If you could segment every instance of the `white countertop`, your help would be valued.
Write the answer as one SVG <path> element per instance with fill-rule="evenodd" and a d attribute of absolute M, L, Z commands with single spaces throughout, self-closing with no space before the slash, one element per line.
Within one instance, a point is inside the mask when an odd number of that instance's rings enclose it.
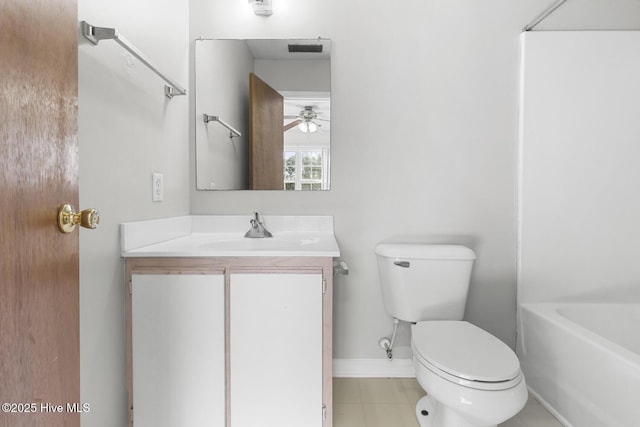
<path fill-rule="evenodd" d="M 333 229 L 333 218 L 329 216 L 262 216 L 263 224 L 273 234 L 273 238 L 245 238 L 244 233 L 249 230 L 251 215 L 195 215 L 121 224 L 121 256 L 126 257 L 222 257 L 226 256 L 241 257 L 267 256 L 274 257 L 338 257 L 340 253 Z"/>

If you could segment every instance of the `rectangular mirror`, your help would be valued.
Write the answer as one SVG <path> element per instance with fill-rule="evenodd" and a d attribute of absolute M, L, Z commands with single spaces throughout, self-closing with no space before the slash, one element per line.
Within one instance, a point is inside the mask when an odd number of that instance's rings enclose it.
<path fill-rule="evenodd" d="M 330 108 L 331 88 L 330 39 L 262 39 L 246 40 L 196 39 L 195 44 L 195 99 L 196 185 L 198 190 L 330 190 Z"/>

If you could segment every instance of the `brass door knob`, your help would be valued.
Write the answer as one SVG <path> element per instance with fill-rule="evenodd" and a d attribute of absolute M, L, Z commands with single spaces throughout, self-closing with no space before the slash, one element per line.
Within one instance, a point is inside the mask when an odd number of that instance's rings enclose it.
<path fill-rule="evenodd" d="M 77 213 L 75 212 L 75 208 L 69 204 L 64 204 L 60 209 L 58 215 L 58 226 L 61 232 L 66 233 L 70 233 L 75 229 L 76 225 L 80 225 L 85 228 L 96 229 L 100 221 L 100 213 L 95 209 L 87 209 Z"/>

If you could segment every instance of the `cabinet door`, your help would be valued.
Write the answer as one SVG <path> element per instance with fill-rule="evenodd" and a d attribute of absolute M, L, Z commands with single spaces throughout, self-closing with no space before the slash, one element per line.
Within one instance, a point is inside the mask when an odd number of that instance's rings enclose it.
<path fill-rule="evenodd" d="M 321 427 L 322 420 L 322 274 L 232 274 L 230 289 L 230 343 L 231 425 L 235 427 Z"/>
<path fill-rule="evenodd" d="M 148 274 L 142 275 L 133 274 L 132 279 L 132 343 L 133 405 L 134 427 L 161 427 L 190 426 L 225 427 L 225 352 L 224 275 L 214 275 Z"/>

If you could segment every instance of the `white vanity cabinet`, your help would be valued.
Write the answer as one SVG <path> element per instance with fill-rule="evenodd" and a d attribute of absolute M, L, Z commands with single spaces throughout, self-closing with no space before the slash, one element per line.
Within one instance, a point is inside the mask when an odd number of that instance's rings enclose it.
<path fill-rule="evenodd" d="M 133 400 L 133 425 L 138 426 L 198 426 L 225 427 L 225 347 L 224 275 L 218 274 L 133 274 L 131 280 L 131 336 Z"/>
<path fill-rule="evenodd" d="M 233 427 L 270 426 L 289 426 L 322 427 L 322 274 L 232 274 L 230 281 L 230 341 L 231 419 Z"/>
<path fill-rule="evenodd" d="M 298 257 L 244 257 L 186 258 L 126 258 L 127 287 L 128 371 L 129 404 L 132 411 L 130 426 L 141 427 L 183 426 L 232 427 L 330 427 L 332 423 L 332 258 Z"/>

